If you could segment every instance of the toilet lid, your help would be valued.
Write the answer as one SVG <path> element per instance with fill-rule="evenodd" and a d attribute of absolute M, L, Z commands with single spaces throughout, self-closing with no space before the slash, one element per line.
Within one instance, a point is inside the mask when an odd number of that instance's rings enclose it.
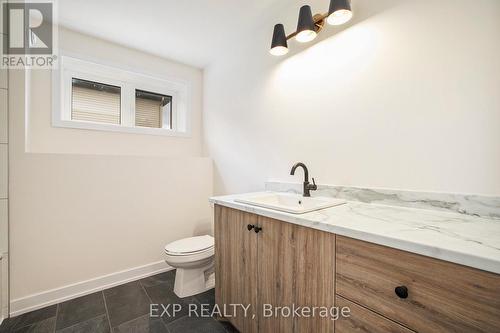
<path fill-rule="evenodd" d="M 185 254 L 199 252 L 206 250 L 214 246 L 214 237 L 207 235 L 203 235 L 205 236 L 200 236 L 181 239 L 173 242 L 165 246 L 165 251 L 169 253 L 180 254 Z"/>

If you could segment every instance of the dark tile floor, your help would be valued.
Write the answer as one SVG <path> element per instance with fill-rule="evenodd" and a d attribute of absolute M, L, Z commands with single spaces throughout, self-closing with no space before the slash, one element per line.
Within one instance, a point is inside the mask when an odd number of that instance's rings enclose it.
<path fill-rule="evenodd" d="M 229 323 L 219 322 L 213 318 L 189 316 L 188 305 L 192 304 L 197 305 L 197 309 L 201 309 L 201 305 L 209 304 L 209 308 L 214 307 L 215 297 L 213 289 L 202 294 L 182 299 L 178 298 L 173 291 L 175 271 L 171 271 L 153 276 L 81 297 L 5 320 L 0 327 L 0 333 L 12 332 L 19 333 L 27 332 L 32 333 L 116 333 L 120 332 L 137 333 L 228 333 L 238 332 Z M 170 304 L 180 304 L 183 308 L 174 316 L 150 317 L 150 304 L 161 304 L 166 307 Z M 163 307 L 159 306 L 159 313 L 163 312 Z"/>

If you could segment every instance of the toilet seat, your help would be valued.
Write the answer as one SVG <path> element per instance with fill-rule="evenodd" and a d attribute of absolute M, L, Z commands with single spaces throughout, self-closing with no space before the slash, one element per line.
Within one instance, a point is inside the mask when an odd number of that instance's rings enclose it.
<path fill-rule="evenodd" d="M 165 253 L 170 256 L 195 256 L 206 253 L 210 253 L 213 254 L 214 250 L 214 237 L 207 235 L 203 235 L 205 236 L 200 236 L 181 239 L 168 244 L 165 247 Z"/>
<path fill-rule="evenodd" d="M 168 244 L 165 247 L 166 260 L 169 264 L 176 265 L 189 265 L 193 263 L 209 260 L 209 261 L 213 259 L 215 251 L 214 246 L 214 237 L 207 235 L 201 236 L 191 237 L 178 240 Z"/>

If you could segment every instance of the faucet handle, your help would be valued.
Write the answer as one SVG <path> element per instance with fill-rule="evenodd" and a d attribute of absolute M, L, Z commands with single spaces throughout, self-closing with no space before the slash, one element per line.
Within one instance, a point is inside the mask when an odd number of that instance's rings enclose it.
<path fill-rule="evenodd" d="M 314 189 L 312 190 L 317 190 L 317 185 L 316 185 L 314 177 L 312 179 L 313 184 L 312 188 Z"/>

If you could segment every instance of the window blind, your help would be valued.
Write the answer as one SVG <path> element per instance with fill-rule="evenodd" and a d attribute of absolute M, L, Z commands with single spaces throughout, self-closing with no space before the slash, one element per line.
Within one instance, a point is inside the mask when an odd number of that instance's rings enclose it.
<path fill-rule="evenodd" d="M 120 88 L 83 80 L 73 79 L 72 90 L 72 103 L 71 118 L 74 120 L 88 121 L 101 123 L 120 124 L 121 94 Z"/>
<path fill-rule="evenodd" d="M 161 128 L 171 128 L 172 106 L 172 96 L 169 96 L 151 92 L 140 90 L 136 90 L 135 107 L 135 125 L 140 127 Z"/>
<path fill-rule="evenodd" d="M 162 101 L 155 100 L 144 98 L 136 97 L 135 118 L 135 126 L 158 128 L 162 127 L 161 115 L 162 111 Z"/>

